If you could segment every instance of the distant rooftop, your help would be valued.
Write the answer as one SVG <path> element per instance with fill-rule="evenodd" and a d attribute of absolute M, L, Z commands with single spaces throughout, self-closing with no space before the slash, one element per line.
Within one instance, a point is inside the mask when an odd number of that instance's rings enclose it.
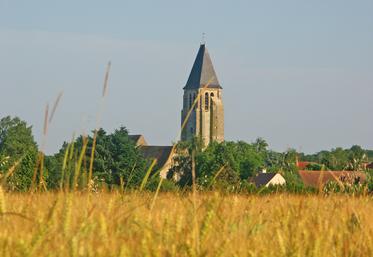
<path fill-rule="evenodd" d="M 268 183 L 276 176 L 276 173 L 261 173 L 254 177 L 253 181 L 257 187 L 265 186 Z"/>
<path fill-rule="evenodd" d="M 312 187 L 318 187 L 326 184 L 330 182 L 344 183 L 353 184 L 357 184 L 362 183 L 366 180 L 366 176 L 363 172 L 355 171 L 316 171 L 300 170 L 298 172 L 304 184 L 304 185 Z"/>
<path fill-rule="evenodd" d="M 140 135 L 128 135 L 129 139 L 133 141 L 136 145 L 137 146 L 147 145 L 147 141 L 146 143 L 144 136 L 139 134 Z"/>
<path fill-rule="evenodd" d="M 139 148 L 144 157 L 145 158 L 151 160 L 156 159 L 157 161 L 156 165 L 157 169 L 161 169 L 162 168 L 169 162 L 172 157 L 172 153 L 173 147 L 171 146 L 154 146 L 144 145 Z"/>

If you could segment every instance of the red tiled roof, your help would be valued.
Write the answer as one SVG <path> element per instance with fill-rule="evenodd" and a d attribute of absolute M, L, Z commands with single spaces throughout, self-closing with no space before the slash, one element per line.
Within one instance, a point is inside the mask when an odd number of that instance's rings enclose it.
<path fill-rule="evenodd" d="M 358 183 L 362 183 L 366 181 L 366 177 L 365 173 L 356 171 L 315 171 L 303 170 L 299 170 L 298 172 L 305 186 L 317 187 L 325 184 L 332 181 L 339 183 L 347 183 L 351 184 Z"/>
<path fill-rule="evenodd" d="M 366 166 L 367 169 L 373 169 L 373 162 L 368 164 Z"/>
<path fill-rule="evenodd" d="M 313 162 L 303 161 L 298 162 L 296 163 L 297 169 L 298 167 L 301 171 L 302 170 L 306 169 L 307 166 Z"/>

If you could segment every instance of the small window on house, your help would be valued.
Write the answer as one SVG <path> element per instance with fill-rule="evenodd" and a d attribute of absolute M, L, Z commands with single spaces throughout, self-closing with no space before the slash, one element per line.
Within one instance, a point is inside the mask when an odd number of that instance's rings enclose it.
<path fill-rule="evenodd" d="M 194 130 L 192 126 L 190 129 L 191 134 L 195 133 L 194 132 Z"/>
<path fill-rule="evenodd" d="M 209 94 L 207 93 L 205 93 L 205 110 L 208 111 L 209 109 Z"/>
<path fill-rule="evenodd" d="M 191 93 L 189 96 L 189 110 L 192 106 L 192 101 L 193 101 L 192 97 L 193 97 Z"/>

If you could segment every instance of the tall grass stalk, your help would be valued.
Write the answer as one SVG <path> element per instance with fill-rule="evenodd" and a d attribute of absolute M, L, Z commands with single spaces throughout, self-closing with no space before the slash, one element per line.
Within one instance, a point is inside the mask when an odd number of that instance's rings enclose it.
<path fill-rule="evenodd" d="M 109 77 L 110 70 L 111 66 L 111 62 L 109 60 L 109 62 L 106 69 L 102 94 L 101 102 L 99 110 L 97 114 L 96 123 L 96 127 L 94 133 L 92 145 L 90 160 L 88 177 L 87 181 L 88 185 L 88 191 L 91 191 L 92 182 L 93 166 L 95 154 L 97 135 L 101 120 L 101 116 L 103 111 L 105 98 L 107 92 Z"/>
<path fill-rule="evenodd" d="M 201 89 L 189 110 L 183 122 L 180 130 L 177 137 L 177 140 L 180 139 L 182 133 L 192 112 L 192 111 L 196 105 L 202 93 Z M 154 207 L 157 197 L 163 181 L 163 178 L 161 177 L 155 194 L 151 205 L 151 209 Z M 193 209 L 196 210 L 196 189 L 195 180 L 193 183 Z M 203 89 L 207 88 L 210 84 L 213 81 L 214 77 L 211 77 L 208 82 L 204 85 Z M 173 144 L 171 151 L 171 153 L 175 153 L 176 144 Z M 198 234 L 195 239 L 196 244 L 198 244 L 199 239 L 198 238 Z M 153 177 L 159 175 L 159 171 L 157 171 L 153 176 Z M 195 170 L 193 171 L 193 166 L 192 168 L 192 172 L 194 172 L 194 176 L 193 174 L 191 175 L 195 177 Z M 197 235 L 198 231 L 198 225 L 197 228 L 195 232 Z M 194 211 L 194 216 L 196 219 L 196 211 Z M 145 175 L 146 179 L 147 181 L 147 175 L 146 177 Z"/>
<path fill-rule="evenodd" d="M 186 115 L 181 127 L 180 131 L 179 131 L 177 139 L 180 139 L 182 133 L 185 128 L 186 125 L 189 119 L 192 112 L 199 100 L 201 96 L 202 92 L 202 90 L 200 90 L 197 95 L 192 104 L 192 105 L 188 111 L 187 115 Z M 203 87 L 203 89 L 209 88 L 208 87 L 214 79 L 214 77 L 211 77 L 208 81 Z"/>
<path fill-rule="evenodd" d="M 81 151 L 79 155 L 79 158 L 76 164 L 75 168 L 73 184 L 73 191 L 75 191 L 77 189 L 78 185 L 78 179 L 80 178 L 81 170 L 83 159 L 86 153 L 87 143 L 88 145 L 88 140 L 87 136 L 83 136 L 83 143 Z"/>
<path fill-rule="evenodd" d="M 63 189 L 63 187 L 65 176 L 65 172 L 68 160 L 69 152 L 70 149 L 72 145 L 72 143 L 70 142 L 67 147 L 64 154 L 64 158 L 63 160 L 61 172 L 60 185 L 60 191 L 64 190 Z"/>
<path fill-rule="evenodd" d="M 146 185 L 146 184 L 151 173 L 153 169 L 157 162 L 157 159 L 154 159 L 148 169 L 144 177 L 140 186 L 140 193 L 143 190 Z"/>
<path fill-rule="evenodd" d="M 197 216 L 197 193 L 196 182 L 196 178 L 195 155 L 195 149 L 192 149 L 191 160 L 193 161 L 191 162 L 192 168 L 191 166 L 192 174 L 192 191 L 193 197 L 193 222 L 194 226 L 193 227 L 194 235 L 193 240 L 194 238 L 194 246 L 197 254 L 198 256 L 200 251 L 199 240 L 199 226 Z"/>
<path fill-rule="evenodd" d="M 5 197 L 4 191 L 2 186 L 0 186 L 0 214 L 2 215 L 6 212 L 6 208 Z"/>
<path fill-rule="evenodd" d="M 150 209 L 150 214 L 151 214 L 155 204 L 157 198 L 162 184 L 163 180 L 162 176 L 159 181 L 158 185 L 153 198 Z"/>
<path fill-rule="evenodd" d="M 220 174 L 225 169 L 226 165 L 223 165 L 216 173 L 213 178 L 209 184 L 207 188 L 211 188 L 215 182 L 217 178 Z"/>
<path fill-rule="evenodd" d="M 34 170 L 31 187 L 31 191 L 34 191 L 36 182 L 37 174 L 39 170 L 39 187 L 38 185 L 39 190 L 44 189 L 46 192 L 47 188 L 46 183 L 45 184 L 44 177 L 44 168 L 45 150 L 47 139 L 49 125 L 51 124 L 59 103 L 62 97 L 63 93 L 64 92 L 60 92 L 54 102 L 53 106 L 52 111 L 49 116 L 49 103 L 46 104 L 44 115 L 44 121 L 41 147 L 39 151 Z"/>
<path fill-rule="evenodd" d="M 40 154 L 40 158 L 39 177 L 39 190 L 40 190 L 44 189 L 45 191 L 47 190 L 46 185 L 44 179 L 44 166 L 45 152 L 44 154 L 47 137 L 48 129 L 49 106 L 48 102 L 45 109 L 44 125 L 43 130 L 43 140 L 41 149 Z"/>
<path fill-rule="evenodd" d="M 6 184 L 8 178 L 12 176 L 16 169 L 22 161 L 25 155 L 23 156 L 12 165 L 8 170 L 1 178 L 1 184 L 4 185 Z"/>

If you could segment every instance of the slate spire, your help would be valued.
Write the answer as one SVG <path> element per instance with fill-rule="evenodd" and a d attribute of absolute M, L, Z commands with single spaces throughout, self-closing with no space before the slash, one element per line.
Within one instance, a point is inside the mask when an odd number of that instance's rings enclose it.
<path fill-rule="evenodd" d="M 204 43 L 201 43 L 200 47 L 195 60 L 190 74 L 187 83 L 183 89 L 196 89 L 204 87 L 208 82 L 212 78 L 213 78 L 208 87 L 211 88 L 221 88 L 221 87 L 215 72 L 210 56 Z"/>

